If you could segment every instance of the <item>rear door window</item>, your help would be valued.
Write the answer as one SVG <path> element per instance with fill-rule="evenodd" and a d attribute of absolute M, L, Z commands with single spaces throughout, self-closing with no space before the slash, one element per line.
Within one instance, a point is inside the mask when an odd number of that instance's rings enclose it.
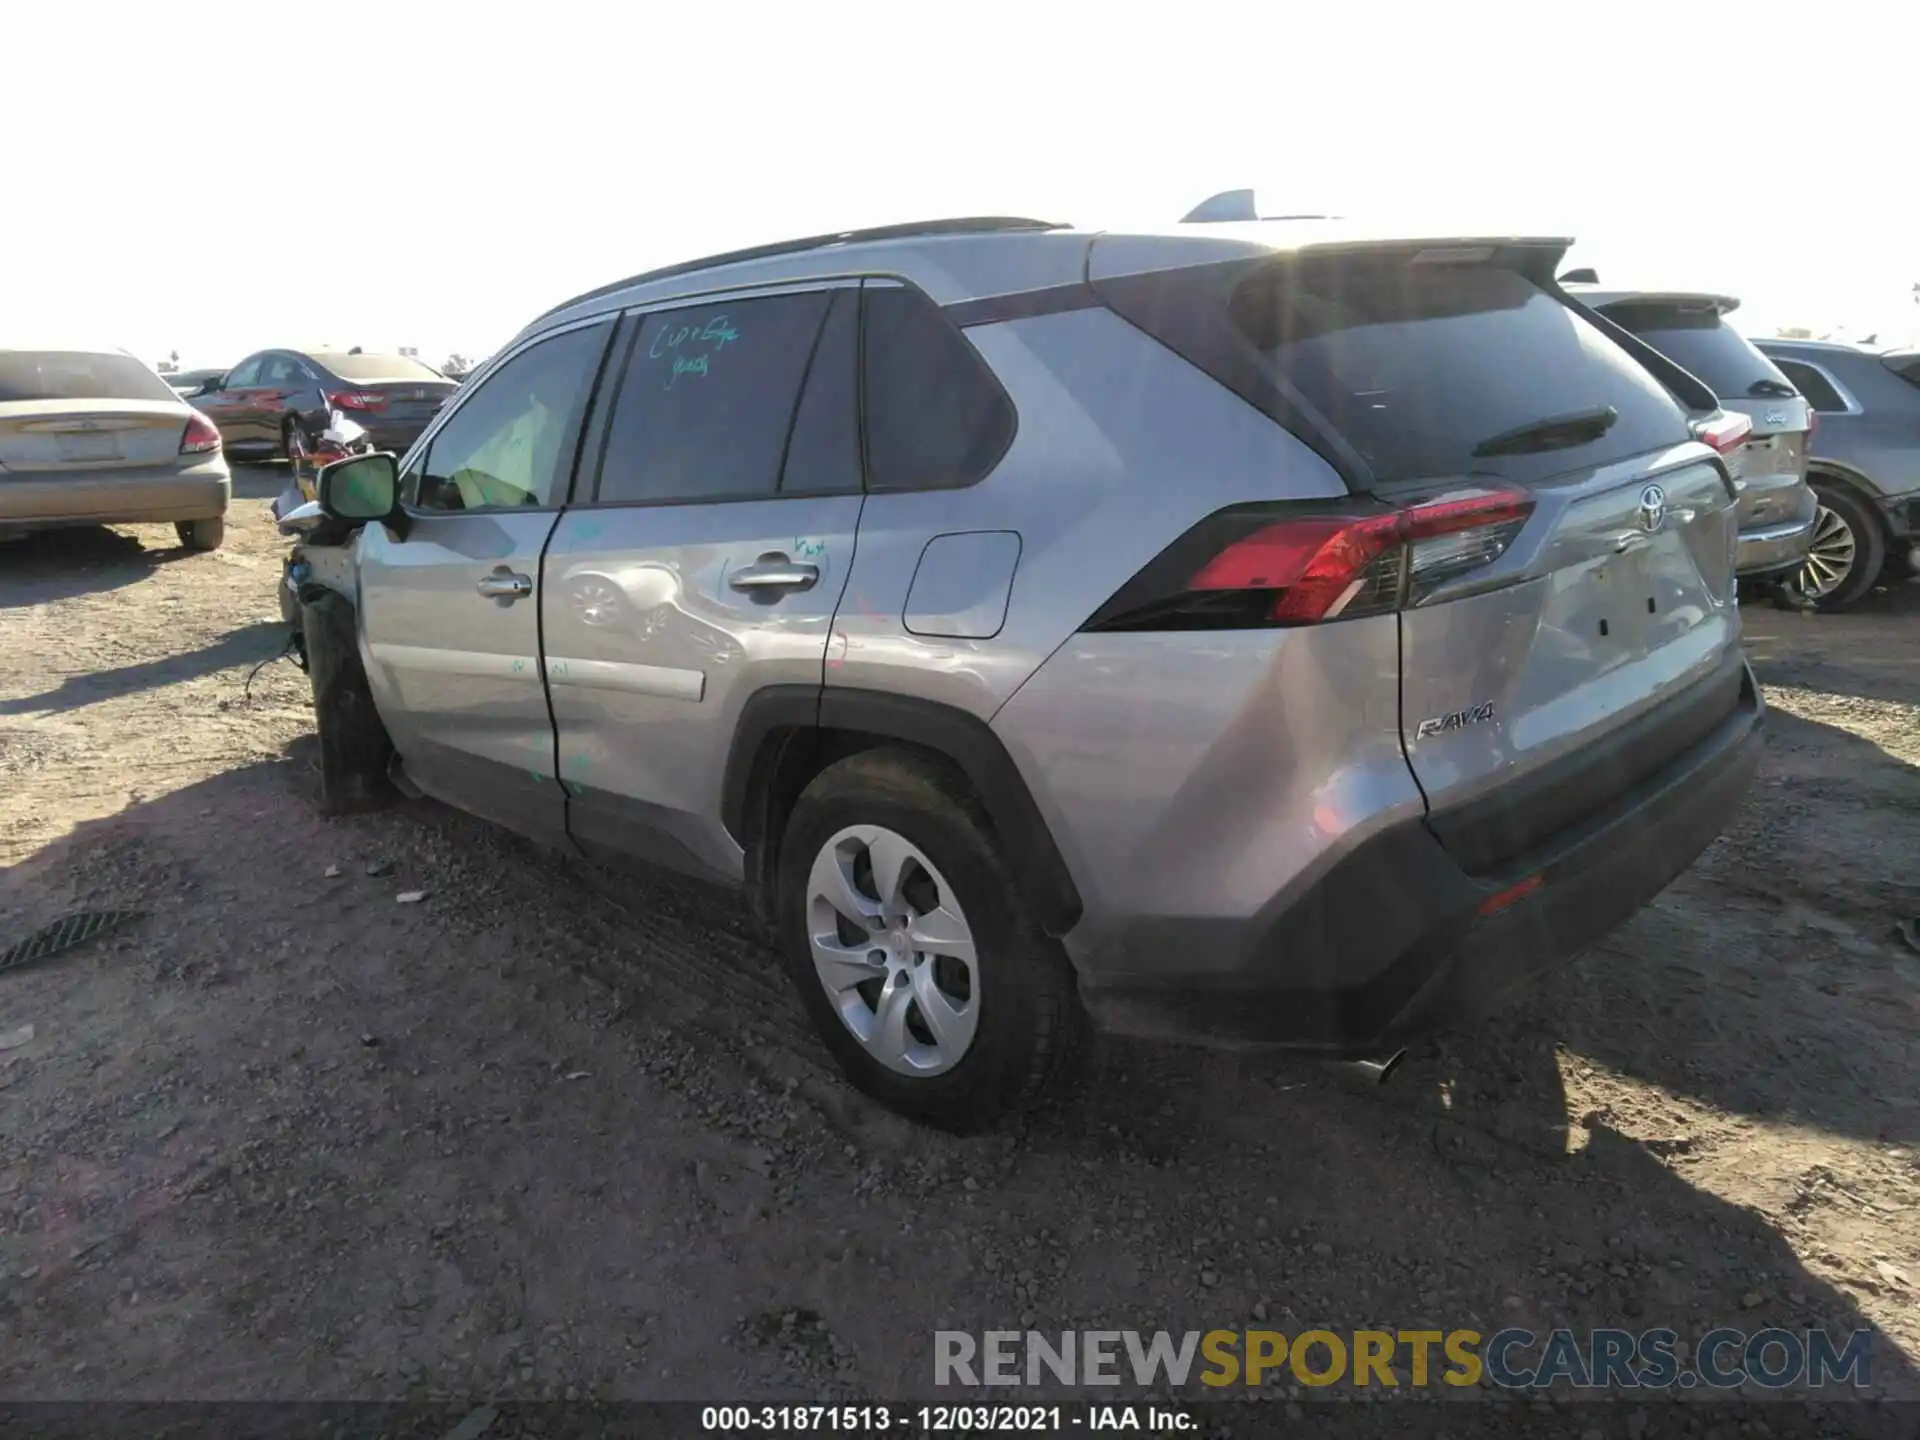
<path fill-rule="evenodd" d="M 812 357 L 787 446 L 779 493 L 785 495 L 835 493 L 860 490 L 862 473 L 858 421 L 859 290 L 851 288 L 835 291 Z"/>
<path fill-rule="evenodd" d="M 778 492 L 801 390 L 833 293 L 812 291 L 674 309 L 646 316 L 635 337 L 611 413 L 596 498 L 603 503 L 669 503 L 769 497 Z"/>
<path fill-rule="evenodd" d="M 1231 319 L 1270 372 L 1309 406 L 1362 457 L 1380 485 L 1481 472 L 1524 481 L 1637 455 L 1687 438 L 1683 412 L 1656 379 L 1604 334 L 1515 270 L 1482 264 L 1415 263 L 1396 256 L 1313 255 L 1256 266 L 1229 294 Z M 1508 437 L 1507 454 L 1477 453 L 1498 437 Z M 1569 418 L 1580 423 L 1554 433 L 1543 427 Z M 1542 439 L 1516 441 L 1539 426 Z"/>
<path fill-rule="evenodd" d="M 302 383 L 303 377 L 301 365 L 290 357 L 282 355 L 268 357 L 262 368 L 258 384 L 269 387 L 284 388 Z"/>
<path fill-rule="evenodd" d="M 1015 427 L 1014 405 L 977 351 L 925 295 L 907 287 L 870 285 L 863 291 L 866 452 L 868 485 L 875 490 L 937 489 L 968 485 L 982 478 L 996 465 L 1012 441 Z"/>
<path fill-rule="evenodd" d="M 1758 399 L 1789 394 L 1795 388 L 1770 359 L 1726 324 L 1715 308 L 1620 302 L 1603 307 L 1606 315 L 1707 383 L 1723 399 Z"/>
<path fill-rule="evenodd" d="M 1831 381 L 1817 367 L 1779 357 L 1772 362 L 1813 406 L 1816 411 L 1835 413 L 1845 412 L 1849 408 L 1846 401 Z"/>
<path fill-rule="evenodd" d="M 0 402 L 106 399 L 133 400 L 178 400 L 176 393 L 158 374 L 131 357 L 107 352 L 51 351 L 0 351 Z"/>

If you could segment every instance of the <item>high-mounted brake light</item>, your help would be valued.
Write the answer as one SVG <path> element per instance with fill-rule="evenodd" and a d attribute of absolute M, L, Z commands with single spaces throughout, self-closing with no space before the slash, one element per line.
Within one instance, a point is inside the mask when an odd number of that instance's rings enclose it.
<path fill-rule="evenodd" d="M 1288 513 L 1285 506 L 1250 506 L 1219 513 L 1182 537 L 1089 621 L 1089 629 L 1208 629 L 1302 625 L 1390 612 L 1419 603 L 1441 585 L 1489 564 L 1504 554 L 1534 508 L 1534 497 L 1519 489 L 1474 489 L 1447 493 L 1396 509 L 1366 513 Z"/>
<path fill-rule="evenodd" d="M 215 452 L 221 448 L 221 436 L 216 426 L 204 415 L 196 412 L 187 420 L 179 450 L 180 454 L 201 454 Z"/>
<path fill-rule="evenodd" d="M 1695 435 L 1722 456 L 1729 456 L 1749 440 L 1753 425 L 1751 419 L 1743 413 L 1724 414 L 1709 421 L 1697 422 L 1694 427 Z"/>
<path fill-rule="evenodd" d="M 383 410 L 387 403 L 387 396 L 380 392 L 362 391 L 345 391 L 329 394 L 328 399 L 331 408 L 355 411 L 371 412 Z"/>

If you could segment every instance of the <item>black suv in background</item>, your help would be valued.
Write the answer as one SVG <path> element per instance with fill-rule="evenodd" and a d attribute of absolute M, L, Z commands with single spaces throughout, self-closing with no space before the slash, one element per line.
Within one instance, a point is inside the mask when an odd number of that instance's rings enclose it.
<path fill-rule="evenodd" d="M 1802 594 L 1823 610 L 1843 608 L 1860 600 L 1880 581 L 1902 579 L 1920 572 L 1920 351 L 1902 350 L 1880 353 L 1846 344 L 1808 340 L 1759 339 L 1755 343 L 1814 406 L 1819 421 L 1809 465 L 1809 478 L 1820 508 L 1807 565 L 1797 583 Z"/>
<path fill-rule="evenodd" d="M 341 410 L 370 432 L 376 448 L 404 454 L 458 385 L 418 360 L 396 354 L 356 350 L 273 350 L 254 353 L 187 399 L 219 427 L 226 452 L 238 458 L 287 457 L 296 446 L 316 438 L 326 427 L 330 411 Z"/>

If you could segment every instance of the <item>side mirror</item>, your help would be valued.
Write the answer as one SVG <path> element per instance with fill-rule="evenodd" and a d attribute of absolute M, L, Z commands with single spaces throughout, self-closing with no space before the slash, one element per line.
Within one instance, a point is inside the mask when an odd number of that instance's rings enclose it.
<path fill-rule="evenodd" d="M 195 394 L 204 396 L 217 393 L 224 388 L 225 380 L 224 376 L 210 378 L 203 382 Z"/>
<path fill-rule="evenodd" d="M 349 457 L 324 466 L 318 476 L 318 502 L 328 517 L 354 526 L 377 520 L 388 523 L 403 539 L 407 528 L 407 517 L 399 505 L 397 460 L 387 451 Z"/>

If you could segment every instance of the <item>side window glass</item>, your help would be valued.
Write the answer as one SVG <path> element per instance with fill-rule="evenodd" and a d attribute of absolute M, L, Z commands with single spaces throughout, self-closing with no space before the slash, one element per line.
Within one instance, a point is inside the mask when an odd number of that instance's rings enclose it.
<path fill-rule="evenodd" d="M 859 291 L 847 289 L 834 292 L 807 374 L 794 420 L 779 488 L 782 494 L 810 494 L 857 491 L 862 487 L 857 402 L 858 330 Z"/>
<path fill-rule="evenodd" d="M 611 417 L 596 499 L 609 503 L 652 503 L 771 496 L 778 488 L 797 400 L 830 300 L 829 292 L 808 292 L 678 309 L 647 316 L 636 335 Z"/>
<path fill-rule="evenodd" d="M 271 356 L 264 362 L 258 383 L 263 386 L 284 387 L 296 383 L 297 377 L 295 364 L 288 358 L 283 356 Z"/>
<path fill-rule="evenodd" d="M 974 483 L 991 470 L 1011 443 L 1015 422 L 1013 404 L 975 349 L 929 299 L 913 288 L 869 286 L 863 291 L 865 411 L 868 483 L 873 490 L 950 488 Z"/>
<path fill-rule="evenodd" d="M 225 388 L 238 389 L 250 387 L 260 383 L 258 378 L 262 365 L 261 357 L 250 357 L 229 374 L 225 383 Z"/>
<path fill-rule="evenodd" d="M 1775 363 L 1800 392 L 1814 407 L 1816 411 L 1841 412 L 1847 409 L 1845 401 L 1821 371 L 1805 364 L 1785 359 L 1776 359 Z"/>
<path fill-rule="evenodd" d="M 571 438 L 576 434 L 611 322 L 541 340 L 504 364 L 469 395 L 434 436 L 416 469 L 405 478 L 406 491 L 417 508 L 432 510 L 467 510 L 555 505 L 572 455 Z"/>

